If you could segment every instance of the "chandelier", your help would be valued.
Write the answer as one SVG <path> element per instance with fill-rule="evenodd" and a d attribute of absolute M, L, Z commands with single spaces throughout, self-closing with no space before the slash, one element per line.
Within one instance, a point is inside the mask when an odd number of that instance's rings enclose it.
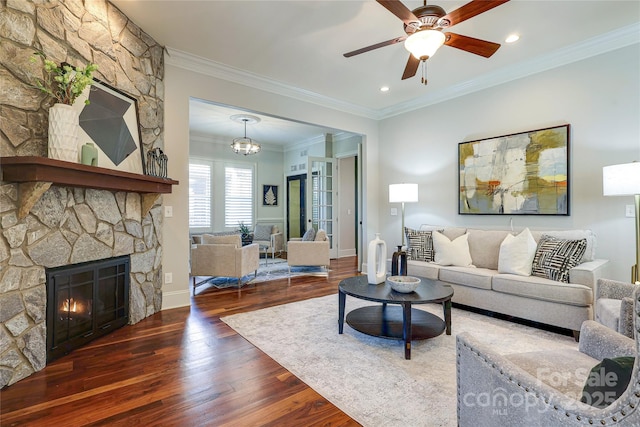
<path fill-rule="evenodd" d="M 237 154 L 250 155 L 255 154 L 261 151 L 261 147 L 259 143 L 246 136 L 246 126 L 248 122 L 252 124 L 260 122 L 260 118 L 256 116 L 241 114 L 231 116 L 231 120 L 244 123 L 244 136 L 242 137 L 234 138 L 230 148 Z"/>

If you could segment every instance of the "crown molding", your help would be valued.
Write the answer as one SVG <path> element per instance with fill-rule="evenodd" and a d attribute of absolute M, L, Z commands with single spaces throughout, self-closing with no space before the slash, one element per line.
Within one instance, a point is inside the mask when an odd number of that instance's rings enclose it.
<path fill-rule="evenodd" d="M 371 119 L 380 120 L 432 105 L 545 71 L 635 44 L 640 43 L 640 22 L 583 41 L 528 60 L 523 61 L 451 86 L 402 103 L 378 110 L 356 105 L 299 88 L 249 72 L 232 67 L 175 49 L 166 46 L 165 63 L 191 71 L 288 97 Z"/>
<path fill-rule="evenodd" d="M 378 111 L 329 97 L 310 91 L 299 88 L 256 74 L 220 63 L 195 55 L 166 46 L 165 63 L 171 65 L 191 71 L 265 91 L 337 110 L 372 119 L 378 119 Z"/>

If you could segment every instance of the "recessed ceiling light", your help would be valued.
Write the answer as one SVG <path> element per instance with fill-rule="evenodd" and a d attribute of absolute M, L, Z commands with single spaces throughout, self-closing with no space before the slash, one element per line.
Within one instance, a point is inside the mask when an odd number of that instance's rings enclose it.
<path fill-rule="evenodd" d="M 513 43 L 519 40 L 520 36 L 517 34 L 510 34 L 505 40 L 506 43 Z"/>
<path fill-rule="evenodd" d="M 382 86 L 380 89 L 381 92 L 387 92 L 391 89 L 387 86 Z"/>

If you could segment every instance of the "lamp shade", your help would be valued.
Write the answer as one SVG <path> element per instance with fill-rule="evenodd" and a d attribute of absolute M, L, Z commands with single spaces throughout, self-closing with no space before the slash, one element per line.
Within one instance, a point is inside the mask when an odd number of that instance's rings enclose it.
<path fill-rule="evenodd" d="M 404 45 L 406 50 L 408 50 L 416 59 L 425 60 L 433 56 L 440 46 L 441 47 L 445 41 L 445 36 L 442 32 L 435 30 L 423 30 L 411 34 L 405 41 Z"/>
<path fill-rule="evenodd" d="M 418 184 L 412 183 L 403 183 L 399 184 L 389 184 L 389 203 L 412 202 L 418 202 Z"/>
<path fill-rule="evenodd" d="M 603 167 L 603 195 L 608 196 L 627 196 L 640 194 L 640 162 L 635 162 L 631 163 L 621 164 Z"/>

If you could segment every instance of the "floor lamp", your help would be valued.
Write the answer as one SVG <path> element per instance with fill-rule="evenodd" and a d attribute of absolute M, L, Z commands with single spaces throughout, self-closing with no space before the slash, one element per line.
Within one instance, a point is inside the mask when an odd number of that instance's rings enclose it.
<path fill-rule="evenodd" d="M 606 196 L 628 196 L 633 195 L 635 198 L 635 219 L 636 241 L 636 263 L 632 268 L 631 282 L 640 285 L 640 162 L 628 163 L 603 167 L 603 194 Z"/>
<path fill-rule="evenodd" d="M 406 253 L 402 250 L 405 243 L 405 226 L 404 222 L 405 218 L 405 203 L 412 202 L 418 202 L 418 184 L 412 183 L 402 183 L 398 184 L 389 184 L 389 203 L 401 203 L 402 209 L 401 240 L 401 245 L 398 246 L 398 250 L 392 255 L 392 275 L 406 275 Z M 398 263 L 400 263 L 400 267 L 398 269 Z"/>

